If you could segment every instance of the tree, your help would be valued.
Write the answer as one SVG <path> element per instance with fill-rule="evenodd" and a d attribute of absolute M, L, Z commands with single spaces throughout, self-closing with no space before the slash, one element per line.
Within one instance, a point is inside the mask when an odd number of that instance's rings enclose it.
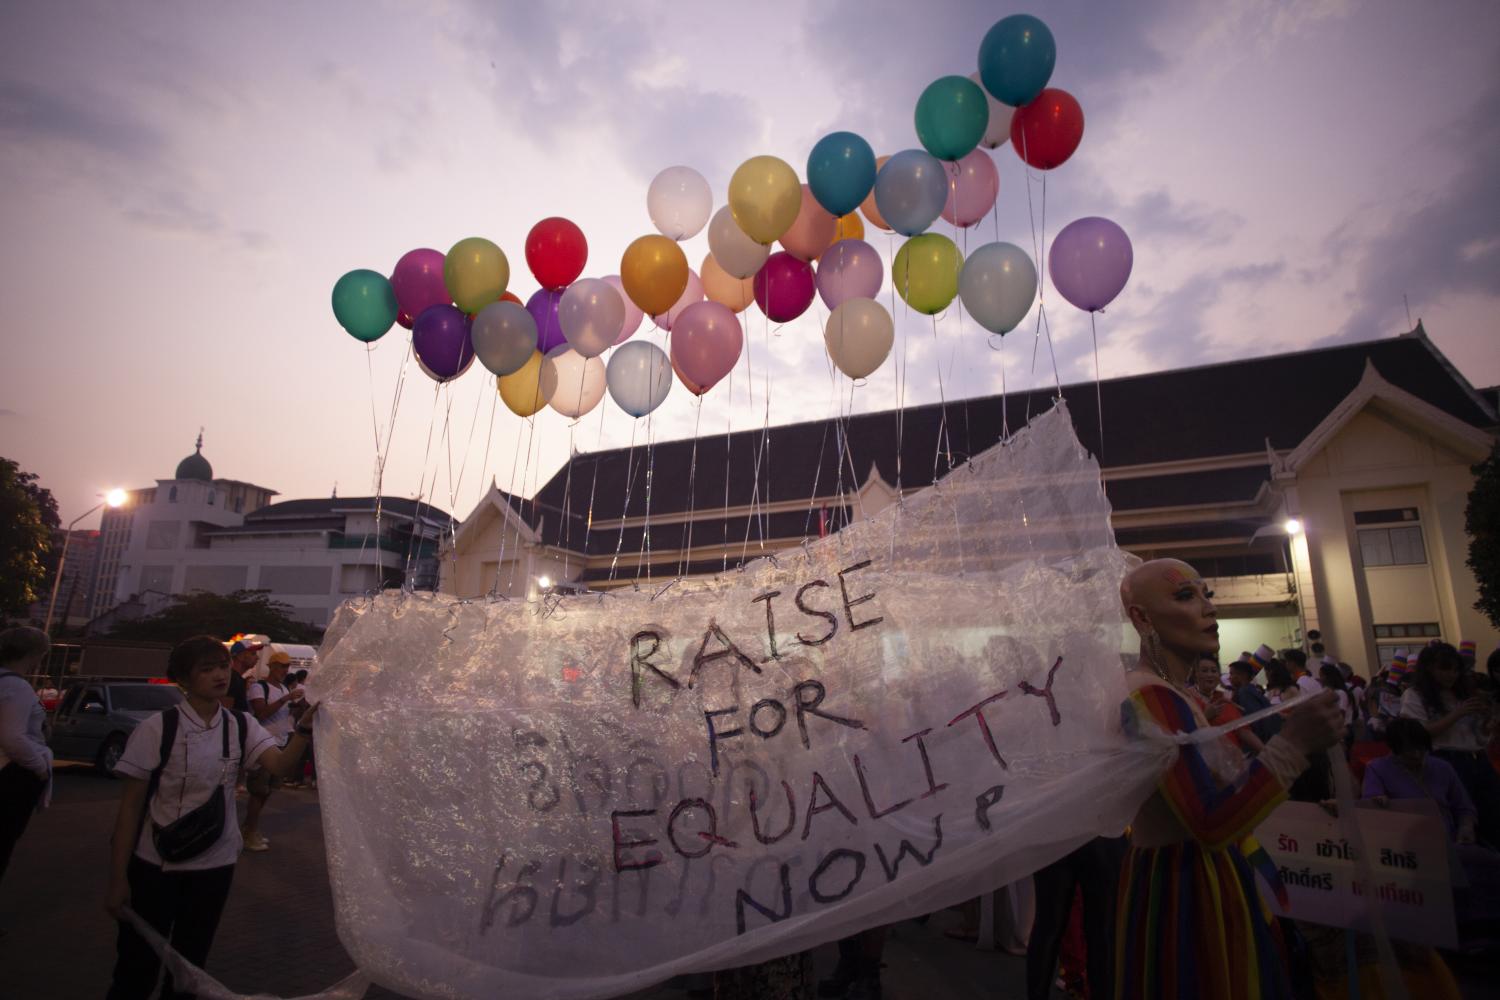
<path fill-rule="evenodd" d="M 49 490 L 38 485 L 36 475 L 22 471 L 15 461 L 0 457 L 0 613 L 16 614 L 45 595 L 50 576 L 48 558 L 51 552 L 53 532 L 61 525 L 56 503 Z"/>
<path fill-rule="evenodd" d="M 1485 614 L 1493 626 L 1500 629 L 1500 444 L 1497 444 L 1485 461 L 1473 467 L 1475 483 L 1468 497 L 1465 526 L 1469 537 L 1468 565 L 1477 580 L 1479 596 L 1473 607 Z"/>
<path fill-rule="evenodd" d="M 175 643 L 195 635 L 205 634 L 226 638 L 239 633 L 267 635 L 274 641 L 317 645 L 322 639 L 322 631 L 289 617 L 290 606 L 270 599 L 267 591 L 240 590 L 227 595 L 199 592 L 173 597 L 174 603 L 152 615 L 117 623 L 109 634 L 114 638 Z"/>

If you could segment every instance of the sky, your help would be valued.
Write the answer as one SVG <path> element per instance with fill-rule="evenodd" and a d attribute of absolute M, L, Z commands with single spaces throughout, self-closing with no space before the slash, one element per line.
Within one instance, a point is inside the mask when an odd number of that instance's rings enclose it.
<path fill-rule="evenodd" d="M 1367 0 L 964 3 L 763 0 L 753 4 L 419 2 L 206 5 L 0 2 L 0 345 L 0 453 L 39 475 L 71 522 L 114 486 L 143 487 L 171 474 L 200 431 L 217 476 L 266 485 L 286 497 L 419 494 L 464 517 L 491 482 L 527 496 L 577 452 L 979 395 L 1145 372 L 1398 335 L 1420 319 L 1434 343 L 1476 387 L 1500 382 L 1500 7 L 1486 0 Z M 340 330 L 328 302 L 334 281 L 354 267 L 389 273 L 403 252 L 484 235 L 506 250 L 520 297 L 537 289 L 521 251 L 532 224 L 554 214 L 576 221 L 590 242 L 585 277 L 617 273 L 623 248 L 652 229 L 644 197 L 652 176 L 675 163 L 699 169 L 722 205 L 733 168 L 755 154 L 776 154 L 804 174 L 811 145 L 835 129 L 862 134 L 880 154 L 915 147 L 915 99 L 933 78 L 975 71 L 979 39 L 999 17 L 1032 12 L 1050 25 L 1059 51 L 1052 83 L 1078 98 L 1087 121 L 1079 151 L 1047 176 L 1025 170 L 1008 143 L 993 152 L 1002 181 L 996 213 L 968 231 L 935 225 L 967 251 L 999 238 L 1034 252 L 1072 218 L 1103 214 L 1125 227 L 1136 251 L 1130 284 L 1097 321 L 1097 370 L 1089 319 L 1043 285 L 1050 337 L 1037 338 L 1036 311 L 997 346 L 956 306 L 934 320 L 897 307 L 894 357 L 861 386 L 833 374 L 822 345 L 823 304 L 787 325 L 773 326 L 753 305 L 743 315 L 749 352 L 732 376 L 698 402 L 678 385 L 650 420 L 634 421 L 610 401 L 575 422 L 549 410 L 526 422 L 505 410 L 481 366 L 440 389 L 407 361 L 409 335 L 398 327 L 368 350 Z M 702 233 L 683 245 L 695 271 L 708 249 Z M 889 257 L 900 239 L 872 229 L 868 239 Z M 1275 386 L 1245 387 L 1274 405 Z"/>

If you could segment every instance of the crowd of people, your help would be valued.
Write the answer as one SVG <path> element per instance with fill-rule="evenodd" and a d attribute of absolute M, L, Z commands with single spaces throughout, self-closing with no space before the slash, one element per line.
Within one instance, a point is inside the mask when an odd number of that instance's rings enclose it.
<path fill-rule="evenodd" d="M 1059 985 L 1088 998 L 1308 997 L 1345 995 L 1349 977 L 1344 934 L 1273 915 L 1256 878 L 1276 885 L 1277 874 L 1252 833 L 1274 808 L 1287 799 L 1333 806 L 1334 767 L 1351 767 L 1364 796 L 1377 806 L 1414 798 L 1433 802 L 1466 878 L 1454 895 L 1465 949 L 1490 949 L 1500 940 L 1500 777 L 1490 751 L 1497 734 L 1500 649 L 1479 669 L 1473 643 L 1433 642 L 1415 651 L 1400 650 L 1367 679 L 1314 641 L 1308 649 L 1257 647 L 1222 668 L 1213 596 L 1190 565 L 1160 559 L 1135 568 L 1120 585 L 1124 608 L 1141 641 L 1127 672 L 1121 728 L 1134 739 L 1224 727 L 1186 744 L 1123 836 L 1091 839 L 1007 891 L 1011 948 L 1027 955 L 1027 996 L 1041 1000 Z M 315 713 L 286 654 L 270 653 L 263 679 L 253 679 L 263 646 L 198 635 L 173 648 L 166 671 L 185 696 L 179 705 L 144 720 L 132 733 L 115 772 L 125 780 L 112 838 L 105 907 L 117 917 L 128 907 L 195 965 L 205 961 L 242 852 L 270 849 L 258 821 L 274 787 L 311 769 L 311 724 Z M 47 635 L 31 627 L 0 631 L 0 878 L 32 815 L 49 800 L 53 759 L 44 737 L 45 693 L 29 684 L 50 651 Z M 872 928 L 840 943 L 838 969 L 813 990 L 808 955 L 796 955 L 714 975 L 717 996 L 878 998 L 886 928 Z M 151 996 L 162 970 L 156 953 L 128 921 L 120 922 L 110 999 Z M 1457 997 L 1457 987 L 1441 955 L 1429 948 L 1401 946 L 1397 953 L 1412 996 Z M 1357 950 L 1361 995 L 1380 995 L 1373 954 L 1366 944 Z M 236 786 L 248 795 L 243 825 L 236 820 Z"/>

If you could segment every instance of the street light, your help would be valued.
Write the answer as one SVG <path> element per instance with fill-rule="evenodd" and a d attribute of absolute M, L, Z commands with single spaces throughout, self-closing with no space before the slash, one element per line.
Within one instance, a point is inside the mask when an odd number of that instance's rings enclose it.
<path fill-rule="evenodd" d="M 1296 535 L 1302 531 L 1302 525 L 1301 521 L 1295 518 L 1288 518 L 1284 524 L 1284 529 L 1288 535 Z"/>
<path fill-rule="evenodd" d="M 552 585 L 552 581 L 550 577 L 546 575 L 542 575 L 537 578 L 538 585 L 541 590 L 546 591 L 550 589 Z"/>
<path fill-rule="evenodd" d="M 43 631 L 50 637 L 56 602 L 73 528 L 79 522 L 104 506 L 115 508 L 122 506 L 127 498 L 126 492 L 119 488 L 112 488 L 105 493 L 102 501 L 87 510 L 69 523 L 65 532 L 64 545 L 56 568 Z"/>

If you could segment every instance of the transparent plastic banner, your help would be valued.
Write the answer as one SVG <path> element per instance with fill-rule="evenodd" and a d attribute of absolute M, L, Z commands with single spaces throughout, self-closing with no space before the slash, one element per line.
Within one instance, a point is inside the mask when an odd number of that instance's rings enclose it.
<path fill-rule="evenodd" d="M 1115 545 L 1097 466 L 1080 446 L 1062 405 L 930 487 L 829 537 L 709 580 L 529 602 L 392 593 L 346 606 L 328 634 L 312 694 L 323 703 L 317 730 L 320 794 L 340 937 L 361 970 L 377 983 L 416 997 L 609 997 L 677 974 L 748 964 L 965 900 L 1025 875 L 1095 835 L 1120 833 L 1175 752 L 1172 743 L 1127 742 L 1120 732 L 1122 618 L 1117 587 L 1129 559 Z"/>

